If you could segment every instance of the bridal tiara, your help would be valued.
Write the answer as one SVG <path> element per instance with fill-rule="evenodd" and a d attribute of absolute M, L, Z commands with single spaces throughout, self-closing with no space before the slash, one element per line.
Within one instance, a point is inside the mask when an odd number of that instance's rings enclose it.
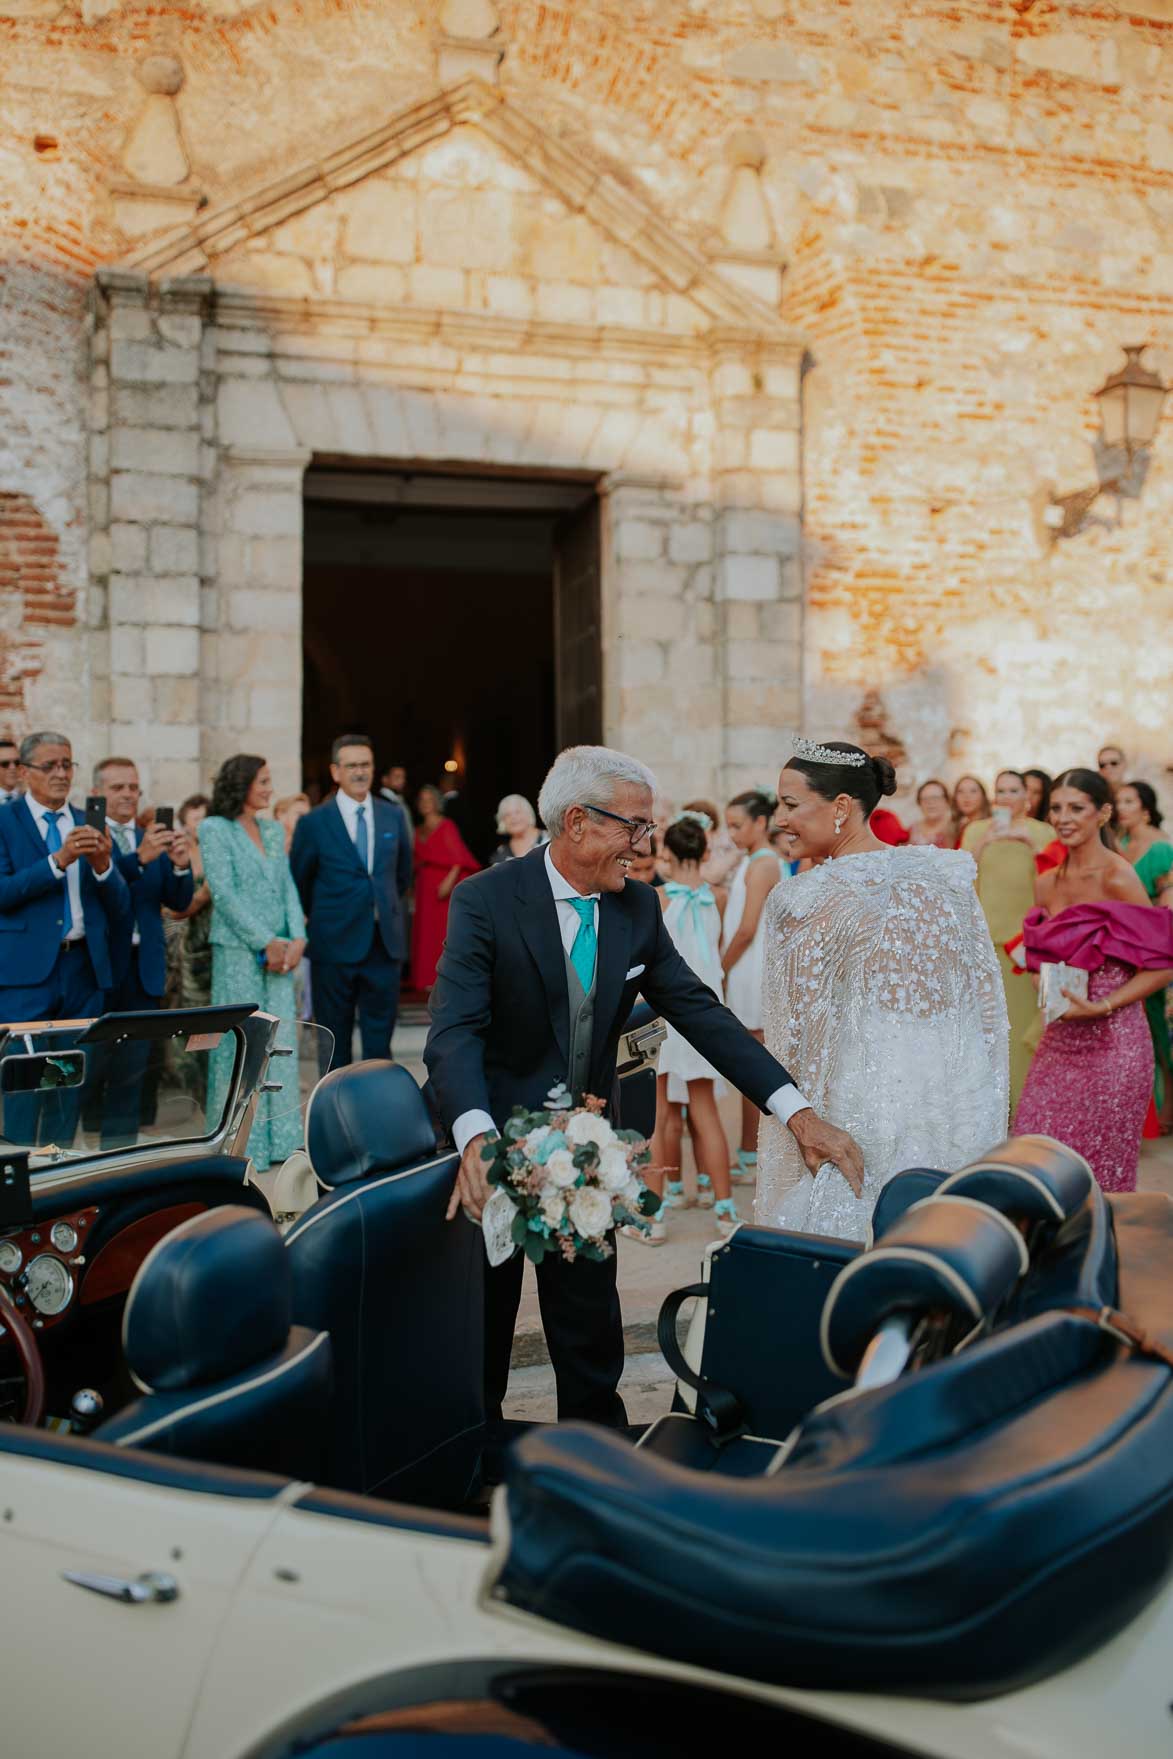
<path fill-rule="evenodd" d="M 790 743 L 794 756 L 807 762 L 844 767 L 862 767 L 872 761 L 866 753 L 859 751 L 845 752 L 832 749 L 798 735 L 791 735 Z"/>

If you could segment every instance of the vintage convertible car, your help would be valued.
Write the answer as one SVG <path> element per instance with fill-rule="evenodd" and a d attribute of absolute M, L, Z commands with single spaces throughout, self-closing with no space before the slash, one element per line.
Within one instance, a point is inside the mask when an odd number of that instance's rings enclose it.
<path fill-rule="evenodd" d="M 1079 1158 L 1039 1137 L 1008 1144 L 960 1175 L 910 1170 L 887 1187 L 867 1249 L 747 1225 L 709 1251 L 701 1279 L 665 1304 L 660 1342 L 680 1376 L 675 1407 L 637 1439 L 580 1425 L 533 1429 L 516 1442 L 485 1514 L 478 1322 L 483 1255 L 477 1230 L 442 1217 L 456 1167 L 406 1071 L 368 1063 L 315 1080 L 315 1064 L 276 1042 L 276 1022 L 239 1009 L 7 1029 L 0 1043 L 0 1372 L 12 1422 L 0 1424 L 0 1542 L 5 1600 L 1 1701 L 6 1752 L 165 1759 L 395 1759 L 417 1753 L 673 1755 L 765 1741 L 786 1754 L 1039 1758 L 1168 1752 L 1173 1625 L 1172 1207 L 1163 1197 L 1104 1199 Z M 243 1154 L 252 1107 L 262 1090 L 297 1098 L 312 1087 L 304 1128 L 318 1196 L 282 1234 Z M 123 1071 L 140 1084 L 133 1141 L 103 1142 L 104 1091 Z M 675 1324 L 686 1300 L 694 1311 L 683 1348 Z"/>

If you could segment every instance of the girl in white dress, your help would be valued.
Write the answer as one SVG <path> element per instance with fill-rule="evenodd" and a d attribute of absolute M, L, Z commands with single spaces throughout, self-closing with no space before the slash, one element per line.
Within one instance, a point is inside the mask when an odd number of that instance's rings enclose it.
<path fill-rule="evenodd" d="M 782 875 L 781 862 L 768 841 L 776 800 L 762 788 L 737 795 L 726 807 L 726 825 L 731 838 L 743 857 L 731 880 L 724 922 L 723 962 L 726 1004 L 757 1040 L 763 1039 L 762 975 L 765 934 L 764 905 Z M 761 1115 L 754 1103 L 743 1096 L 740 1145 L 732 1175 L 737 1183 L 751 1183 L 756 1176 L 759 1121 Z"/>
<path fill-rule="evenodd" d="M 656 1127 L 652 1144 L 652 1164 L 661 1171 L 648 1174 L 648 1184 L 660 1191 L 665 1172 L 670 1175 L 665 1199 L 646 1242 L 659 1245 L 666 1237 L 665 1213 L 684 1200 L 680 1174 L 685 1104 L 698 1172 L 698 1188 L 703 1206 L 708 1195 L 720 1233 L 730 1233 L 739 1220 L 731 1195 L 727 1147 L 716 1104 L 724 1089 L 714 1068 L 670 1025 L 658 1063 Z M 665 925 L 679 953 L 702 982 L 721 998 L 720 915 L 713 891 L 700 877 L 711 822 L 702 814 L 686 811 L 668 826 L 664 836 L 665 885 L 659 890 Z"/>
<path fill-rule="evenodd" d="M 778 822 L 788 831 L 795 853 L 818 864 L 779 887 L 766 905 L 765 1041 L 821 1116 L 849 1132 L 863 1152 L 864 1176 L 859 1187 L 828 1161 L 811 1177 L 787 1132 L 770 1120 L 763 1129 L 755 1219 L 767 1225 L 859 1240 L 866 1239 L 876 1198 L 889 1177 L 911 1166 L 957 1171 L 1004 1139 L 1008 1120 L 1008 1018 L 998 963 L 975 890 L 975 863 L 967 853 L 930 847 L 890 848 L 872 835 L 867 822 L 880 796 L 896 789 L 892 764 L 839 741 L 821 747 L 801 739 L 780 779 Z"/>

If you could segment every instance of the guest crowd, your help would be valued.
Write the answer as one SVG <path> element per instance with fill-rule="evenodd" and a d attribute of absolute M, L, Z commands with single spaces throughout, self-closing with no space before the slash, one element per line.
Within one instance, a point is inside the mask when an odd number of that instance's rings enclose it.
<path fill-rule="evenodd" d="M 277 800 L 265 758 L 241 753 L 224 761 L 211 787 L 169 811 L 144 808 L 135 760 L 112 754 L 94 767 L 86 810 L 70 804 L 77 768 L 68 736 L 46 729 L 0 743 L 0 1022 L 77 1018 L 104 1012 L 251 1002 L 281 1019 L 287 1040 L 296 1020 L 311 1018 L 330 1035 L 334 1066 L 351 1062 L 356 1026 L 363 1059 L 389 1057 L 403 987 L 426 997 L 435 981 L 453 889 L 478 867 L 436 785 L 420 786 L 410 809 L 403 766 L 377 771 L 367 736 L 345 733 L 333 743 L 330 770 L 335 792 L 317 807 L 302 793 Z M 869 825 L 882 842 L 965 850 L 974 858 L 977 891 L 999 961 L 1011 1028 L 1011 1094 L 1015 1128 L 1053 1135 L 1080 1149 L 1108 1189 L 1134 1186 L 1140 1137 L 1173 1129 L 1173 1077 L 1162 952 L 1169 928 L 1153 907 L 1173 908 L 1173 851 L 1152 786 L 1129 778 L 1124 752 L 1106 745 L 1094 765 L 1051 777 L 1041 769 L 1005 769 L 992 780 L 923 781 L 912 824 L 879 807 Z M 723 808 L 703 797 L 661 810 L 654 839 L 634 849 L 631 877 L 658 887 L 667 931 L 690 966 L 761 1040 L 764 903 L 798 868 L 773 820 L 777 801 L 765 786 L 740 792 Z M 663 1202 L 646 1241 L 663 1241 L 672 1209 L 691 1201 L 711 1210 L 721 1233 L 738 1223 L 735 1189 L 756 1179 L 758 1111 L 743 1100 L 737 1148 L 728 1149 L 717 1105 L 725 1090 L 715 1071 L 671 1029 L 661 1053 L 653 1163 Z M 262 1094 L 248 1148 L 259 1168 L 281 1162 L 301 1140 L 297 1107 Z M 515 793 L 500 801 L 493 864 L 527 857 L 546 842 L 530 801 Z M 139 1079 L 111 1084 L 100 1105 L 103 1146 L 134 1140 L 148 1087 L 144 1044 Z M 229 1038 L 210 1061 L 171 1051 L 173 1079 L 216 1114 L 232 1069 Z M 1069 974 L 1059 1012 L 1042 1010 L 1031 975 L 1043 965 Z M 686 1194 L 680 1171 L 685 1130 L 698 1168 L 695 1196 Z M 1100 956 L 1086 973 L 1089 936 Z"/>

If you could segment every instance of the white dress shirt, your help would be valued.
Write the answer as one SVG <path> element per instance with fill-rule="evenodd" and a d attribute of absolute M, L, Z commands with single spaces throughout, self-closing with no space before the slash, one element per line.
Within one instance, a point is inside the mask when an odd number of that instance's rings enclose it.
<path fill-rule="evenodd" d="M 80 887 L 80 857 L 62 870 L 52 856 L 48 855 L 48 862 L 56 879 L 65 879 L 68 889 L 71 917 L 71 928 L 64 939 L 70 943 L 85 938 L 84 912 Z M 50 817 L 54 816 L 50 809 L 35 801 L 30 793 L 27 797 L 27 804 L 42 838 L 46 838 Z M 72 812 L 68 804 L 57 811 L 57 825 L 63 844 L 75 826 Z M 103 873 L 94 874 L 97 881 L 105 882 L 113 868 L 113 858 Z"/>
<path fill-rule="evenodd" d="M 367 871 L 369 875 L 373 870 L 374 846 L 374 827 L 372 798 L 369 793 L 362 801 L 357 801 L 339 789 L 335 797 L 337 806 L 350 839 L 357 846 L 358 812 L 361 806 L 365 811 L 365 823 L 367 834 Z"/>
<path fill-rule="evenodd" d="M 122 853 L 137 853 L 138 842 L 137 825 L 132 821 L 124 824 L 107 819 L 107 829 L 111 837 L 113 850 Z M 132 931 L 131 945 L 136 946 L 141 945 L 141 934 L 136 924 Z M 128 833 L 128 848 L 123 850 L 120 833 Z"/>
<path fill-rule="evenodd" d="M 581 924 L 580 914 L 573 908 L 572 900 L 588 896 L 594 900 L 594 926 L 597 937 L 599 920 L 599 893 L 581 894 L 563 876 L 553 861 L 550 845 L 546 845 L 544 857 L 546 872 L 555 901 L 563 947 L 568 957 Z M 482 1133 L 495 1132 L 496 1127 L 489 1113 L 479 1109 L 473 1109 L 460 1115 L 454 1123 L 452 1133 L 457 1152 L 462 1154 L 470 1141 Z M 794 1114 L 809 1107 L 809 1103 L 793 1083 L 778 1088 L 767 1101 L 768 1110 L 785 1125 Z"/>

